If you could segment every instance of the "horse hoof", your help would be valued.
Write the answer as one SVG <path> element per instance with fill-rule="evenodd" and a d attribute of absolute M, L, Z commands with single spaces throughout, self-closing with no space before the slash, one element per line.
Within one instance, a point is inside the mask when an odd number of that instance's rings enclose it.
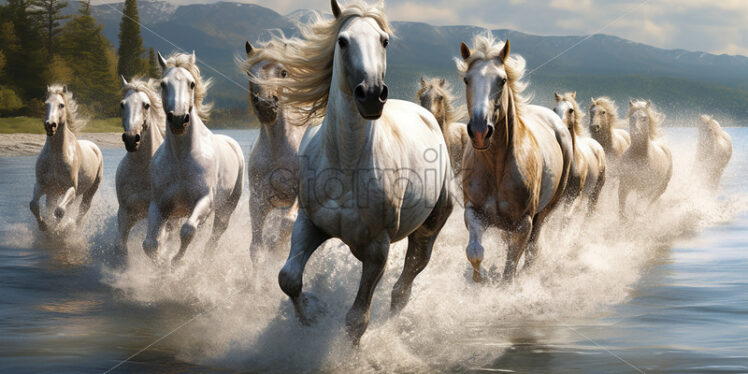
<path fill-rule="evenodd" d="M 65 214 L 65 210 L 62 208 L 59 207 L 55 209 L 54 215 L 59 219 L 63 218 Z"/>
<path fill-rule="evenodd" d="M 311 293 L 302 293 L 294 304 L 296 314 L 298 319 L 303 325 L 308 326 L 315 324 L 320 318 L 326 314 L 326 308 L 323 302 L 315 295 Z"/>
<path fill-rule="evenodd" d="M 473 270 L 473 281 L 476 283 L 482 283 L 484 282 L 484 278 L 481 271 L 479 270 Z"/>

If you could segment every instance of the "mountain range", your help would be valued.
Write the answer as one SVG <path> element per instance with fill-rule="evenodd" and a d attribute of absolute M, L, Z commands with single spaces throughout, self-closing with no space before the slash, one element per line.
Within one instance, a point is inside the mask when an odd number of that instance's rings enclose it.
<path fill-rule="evenodd" d="M 613 36 L 600 34 L 584 36 L 539 36 L 511 30 L 491 30 L 498 38 L 512 40 L 512 52 L 522 55 L 527 61 L 531 91 L 535 94 L 535 102 L 541 105 L 552 105 L 554 91 L 576 90 L 579 98 L 607 95 L 616 99 L 621 107 L 630 97 L 650 98 L 675 121 L 692 121 L 697 112 L 710 112 L 730 123 L 742 124 L 748 115 L 748 57 L 720 55 L 676 49 L 672 50 L 662 49 Z M 246 106 L 246 78 L 235 65 L 234 56 L 242 56 L 245 40 L 252 42 L 269 38 L 269 30 L 279 30 L 292 35 L 296 30 L 296 23 L 311 20 L 312 10 L 300 10 L 284 15 L 258 5 L 232 2 L 180 5 L 158 0 L 140 0 L 138 4 L 144 44 L 156 48 L 164 54 L 174 51 L 196 51 L 203 74 L 213 77 L 215 84 L 209 95 L 219 107 Z M 446 76 L 460 94 L 462 87 L 455 70 L 454 57 L 459 55 L 459 42 L 470 42 L 472 35 L 485 29 L 472 26 L 437 26 L 413 22 L 392 22 L 395 33 L 388 48 L 388 83 L 393 97 L 412 100 L 420 74 Z M 123 3 L 93 5 L 92 14 L 103 26 L 104 33 L 116 46 Z M 71 3 L 66 12 L 73 13 L 78 6 Z M 587 99 L 579 102 L 585 107 Z"/>

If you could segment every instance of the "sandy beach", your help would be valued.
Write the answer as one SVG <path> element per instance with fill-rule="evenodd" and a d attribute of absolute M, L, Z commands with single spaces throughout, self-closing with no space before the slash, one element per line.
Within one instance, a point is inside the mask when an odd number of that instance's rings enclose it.
<path fill-rule="evenodd" d="M 46 141 L 47 136 L 44 134 L 0 134 L 0 157 L 15 156 L 35 155 L 39 153 Z M 101 148 L 105 148 L 124 147 L 121 138 L 121 133 L 82 133 L 77 135 L 78 139 L 86 139 L 94 142 Z"/>

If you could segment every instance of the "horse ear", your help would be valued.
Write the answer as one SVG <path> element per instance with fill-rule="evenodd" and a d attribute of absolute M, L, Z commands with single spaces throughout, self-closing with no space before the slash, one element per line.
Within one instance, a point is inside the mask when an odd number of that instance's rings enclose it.
<path fill-rule="evenodd" d="M 590 101 L 591 105 L 595 105 L 595 101 L 594 97 L 590 97 Z"/>
<path fill-rule="evenodd" d="M 161 52 L 157 52 L 157 56 L 159 64 L 162 70 L 165 70 L 166 68 L 166 61 L 164 58 L 160 53 Z"/>
<path fill-rule="evenodd" d="M 419 82 L 421 86 L 425 86 L 426 84 L 425 80 L 423 76 L 420 76 L 419 81 Z"/>
<path fill-rule="evenodd" d="M 461 58 L 462 56 L 463 60 L 467 60 L 471 55 L 471 52 L 469 47 L 463 42 L 462 41 L 460 46 Z"/>
<path fill-rule="evenodd" d="M 191 55 L 190 58 L 190 62 L 193 64 L 195 64 L 196 60 L 196 55 L 194 50 L 193 50 Z"/>
<path fill-rule="evenodd" d="M 341 10 L 337 0 L 331 0 L 331 6 L 333 14 L 336 19 L 341 15 Z"/>
<path fill-rule="evenodd" d="M 576 99 L 576 91 L 573 91 L 571 95 L 572 98 L 575 99 Z"/>
<path fill-rule="evenodd" d="M 439 86 L 442 87 L 444 87 L 446 83 L 446 79 L 445 78 L 441 78 L 439 82 Z"/>
<path fill-rule="evenodd" d="M 128 83 L 125 77 L 123 76 L 125 75 L 120 75 L 121 81 L 122 86 L 125 87 Z"/>
<path fill-rule="evenodd" d="M 650 108 L 652 103 L 651 104 L 651 100 L 647 100 L 646 105 L 647 108 Z"/>
<path fill-rule="evenodd" d="M 508 38 L 505 43 L 503 48 L 498 57 L 502 64 L 505 63 L 509 56 L 511 47 L 510 46 L 510 42 Z"/>
<path fill-rule="evenodd" d="M 554 93 L 555 99 L 556 101 L 560 101 L 561 99 L 561 95 L 559 93 L 555 92 Z"/>
<path fill-rule="evenodd" d="M 253 48 L 249 41 L 246 41 L 245 44 L 245 49 L 247 57 L 248 57 L 252 54 L 253 50 Z"/>
<path fill-rule="evenodd" d="M 68 89 L 67 85 L 62 85 L 62 89 L 63 93 L 68 93 Z"/>
<path fill-rule="evenodd" d="M 634 104 L 632 100 L 630 98 L 629 101 L 629 106 L 630 108 L 633 107 Z"/>

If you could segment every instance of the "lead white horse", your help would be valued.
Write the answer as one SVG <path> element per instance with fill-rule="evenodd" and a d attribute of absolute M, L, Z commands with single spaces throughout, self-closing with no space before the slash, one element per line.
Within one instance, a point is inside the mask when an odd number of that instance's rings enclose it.
<path fill-rule="evenodd" d="M 242 193 L 244 170 L 244 157 L 239 145 L 235 140 L 223 135 L 214 135 L 202 122 L 209 114 L 210 106 L 203 103 L 209 82 L 203 82 L 193 54 L 174 54 L 166 60 L 159 53 L 158 58 L 162 71 L 161 86 L 164 110 L 167 118 L 168 128 L 165 142 L 156 152 L 151 163 L 152 200 L 149 207 L 147 236 L 143 244 L 144 251 L 152 258 L 156 257 L 166 220 L 172 218 L 186 218 L 186 222 L 181 226 L 179 251 L 171 261 L 176 264 L 184 255 L 187 248 L 192 241 L 199 226 L 212 215 L 214 216 L 213 228 L 209 243 L 215 246 L 226 229 Z"/>
<path fill-rule="evenodd" d="M 391 30 L 381 7 L 355 1 L 343 8 L 331 0 L 334 18 L 317 22 L 301 29 L 301 38 L 277 37 L 265 48 L 271 59 L 281 62 L 288 70 L 288 78 L 258 81 L 282 86 L 281 101 L 314 117 L 324 116 L 322 124 L 308 129 L 301 143 L 300 154 L 299 198 L 300 208 L 293 232 L 289 256 L 279 275 L 280 286 L 293 302 L 297 317 L 305 324 L 311 323 L 322 310 L 320 302 L 311 293 L 302 293 L 302 277 L 306 263 L 317 248 L 329 238 L 340 238 L 363 264 L 358 293 L 346 319 L 347 332 L 354 344 L 358 344 L 367 327 L 372 296 L 385 268 L 391 243 L 409 238 L 403 271 L 392 292 L 391 311 L 396 312 L 406 306 L 414 279 L 427 265 L 436 238 L 452 210 L 448 177 L 451 172 L 448 158 L 437 155 L 447 149 L 437 121 L 430 112 L 413 103 L 397 100 L 387 100 L 388 89 L 383 80 L 386 72 L 386 48 L 389 42 Z"/>
<path fill-rule="evenodd" d="M 121 76 L 124 96 L 121 102 L 123 131 L 122 138 L 127 152 L 119 164 L 116 174 L 116 192 L 119 205 L 117 218 L 119 241 L 117 249 L 120 255 L 126 254 L 128 237 L 131 229 L 138 221 L 147 217 L 151 198 L 150 164 L 154 154 L 164 141 L 165 131 L 165 114 L 162 106 L 158 80 L 152 79 L 136 78 L 129 82 Z"/>
<path fill-rule="evenodd" d="M 556 104 L 554 110 L 566 125 L 570 133 L 574 150 L 574 155 L 566 188 L 565 196 L 572 201 L 568 214 L 574 214 L 577 206 L 583 200 L 587 203 L 587 215 L 593 211 L 597 204 L 598 199 L 606 179 L 606 158 L 604 150 L 598 142 L 590 137 L 588 131 L 582 124 L 583 113 L 576 100 L 576 92 L 569 92 L 562 94 L 554 93 Z"/>
<path fill-rule="evenodd" d="M 45 129 L 48 137 L 36 163 L 36 182 L 29 208 L 37 220 L 39 230 L 44 231 L 50 228 L 47 220 L 51 219 L 51 212 L 54 207 L 54 216 L 61 222 L 73 201 L 80 197 L 76 225 L 79 229 L 89 209 L 92 200 L 101 182 L 103 169 L 103 159 L 100 149 L 90 141 L 76 139 L 75 133 L 85 125 L 85 121 L 77 118 L 77 106 L 72 94 L 64 85 L 54 84 L 47 87 Z M 46 214 L 40 213 L 40 198 L 46 195 L 45 204 Z"/>
<path fill-rule="evenodd" d="M 259 136 L 253 147 L 249 158 L 248 169 L 250 194 L 249 199 L 250 218 L 252 227 L 252 238 L 250 246 L 250 254 L 255 261 L 264 250 L 263 231 L 267 217 L 271 211 L 278 208 L 286 210 L 275 238 L 275 246 L 287 245 L 298 211 L 297 195 L 298 189 L 298 153 L 301 140 L 309 124 L 303 117 L 279 103 L 279 94 L 277 86 L 255 84 L 251 79 L 249 85 L 249 93 L 250 105 L 261 124 Z M 251 77 L 262 79 L 287 79 L 288 72 L 284 65 L 276 61 L 261 59 L 262 49 L 254 47 L 247 41 L 245 47 L 247 59 L 241 63 L 242 69 Z"/>
<path fill-rule="evenodd" d="M 717 121 L 713 117 L 706 115 L 701 115 L 698 136 L 698 145 L 695 163 L 697 173 L 703 175 L 707 186 L 715 190 L 719 185 L 724 169 L 727 165 L 732 155 L 732 143 L 730 135 L 725 132 Z"/>
<path fill-rule="evenodd" d="M 619 210 L 622 218 L 626 218 L 627 206 L 627 199 L 631 192 L 635 192 L 638 199 L 645 202 L 649 206 L 657 200 L 665 191 L 672 176 L 673 166 L 671 151 L 659 139 L 661 135 L 660 126 L 666 117 L 654 109 L 650 101 L 637 100 L 629 102 L 628 118 L 629 122 L 629 132 L 631 136 L 631 145 L 622 156 L 621 173 L 619 188 Z"/>

